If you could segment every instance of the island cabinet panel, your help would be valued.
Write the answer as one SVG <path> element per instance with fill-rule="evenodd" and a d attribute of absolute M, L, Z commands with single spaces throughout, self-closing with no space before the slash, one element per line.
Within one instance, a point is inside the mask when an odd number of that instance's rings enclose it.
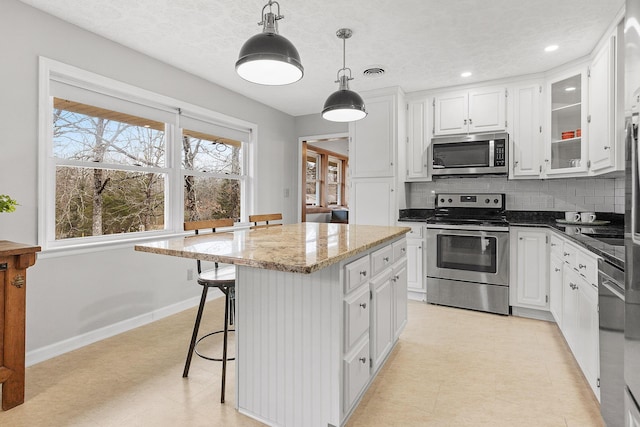
<path fill-rule="evenodd" d="M 406 322 L 406 244 L 404 236 L 383 243 L 309 274 L 300 274 L 238 265 L 236 299 L 236 401 L 239 412 L 272 426 L 343 426 L 374 379 L 377 371 L 385 362 Z M 373 273 L 374 258 L 378 258 L 382 269 L 377 275 Z"/>
<path fill-rule="evenodd" d="M 240 357 L 236 358 L 236 400 L 239 411 L 269 425 L 284 426 L 297 426 L 310 425 L 326 427 L 328 423 L 340 426 L 340 382 L 342 338 L 342 311 L 343 293 L 340 284 L 340 274 L 339 263 L 311 274 L 298 274 L 238 266 L 236 291 L 236 337 L 237 353 Z"/>

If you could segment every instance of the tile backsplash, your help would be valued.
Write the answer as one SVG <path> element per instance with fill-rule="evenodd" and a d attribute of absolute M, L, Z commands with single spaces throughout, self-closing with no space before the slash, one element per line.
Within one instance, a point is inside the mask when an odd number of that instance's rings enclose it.
<path fill-rule="evenodd" d="M 449 192 L 494 192 L 506 194 L 506 205 L 508 210 L 522 210 L 565 211 L 569 210 L 624 213 L 625 205 L 625 178 L 579 178 L 544 180 L 508 180 L 503 177 L 481 177 L 477 178 L 459 178 L 437 179 L 432 182 L 422 182 L 406 183 L 407 208 L 434 208 L 436 193 Z"/>

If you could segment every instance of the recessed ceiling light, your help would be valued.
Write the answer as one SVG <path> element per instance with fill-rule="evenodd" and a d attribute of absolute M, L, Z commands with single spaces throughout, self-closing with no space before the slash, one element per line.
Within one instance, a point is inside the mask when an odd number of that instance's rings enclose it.
<path fill-rule="evenodd" d="M 545 47 L 544 51 L 547 52 L 552 52 L 558 49 L 559 46 L 557 45 L 550 45 L 546 47 Z"/>
<path fill-rule="evenodd" d="M 463 78 L 469 77 L 473 74 L 472 73 L 467 71 L 468 72 L 465 72 L 461 73 L 461 77 L 465 77 Z"/>
<path fill-rule="evenodd" d="M 576 89 L 576 87 L 567 87 L 566 86 L 565 91 L 569 92 L 571 91 L 575 91 Z"/>

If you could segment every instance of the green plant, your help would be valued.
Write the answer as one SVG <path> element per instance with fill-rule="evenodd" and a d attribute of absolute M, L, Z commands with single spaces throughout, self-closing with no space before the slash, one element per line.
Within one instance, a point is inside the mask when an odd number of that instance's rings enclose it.
<path fill-rule="evenodd" d="M 0 213 L 5 212 L 11 212 L 15 211 L 17 205 L 18 206 L 19 205 L 16 200 L 12 199 L 8 195 L 0 194 Z"/>

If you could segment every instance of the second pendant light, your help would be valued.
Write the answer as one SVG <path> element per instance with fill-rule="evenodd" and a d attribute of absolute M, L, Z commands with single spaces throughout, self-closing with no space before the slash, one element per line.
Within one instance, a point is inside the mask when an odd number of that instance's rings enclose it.
<path fill-rule="evenodd" d="M 343 40 L 343 67 L 338 71 L 336 83 L 339 83 L 339 89 L 328 97 L 324 104 L 322 116 L 326 120 L 338 122 L 347 122 L 359 120 L 367 116 L 363 99 L 356 92 L 349 90 L 349 80 L 354 80 L 351 76 L 351 69 L 346 67 L 346 39 L 352 37 L 352 30 L 345 28 L 337 30 L 336 36 Z"/>

